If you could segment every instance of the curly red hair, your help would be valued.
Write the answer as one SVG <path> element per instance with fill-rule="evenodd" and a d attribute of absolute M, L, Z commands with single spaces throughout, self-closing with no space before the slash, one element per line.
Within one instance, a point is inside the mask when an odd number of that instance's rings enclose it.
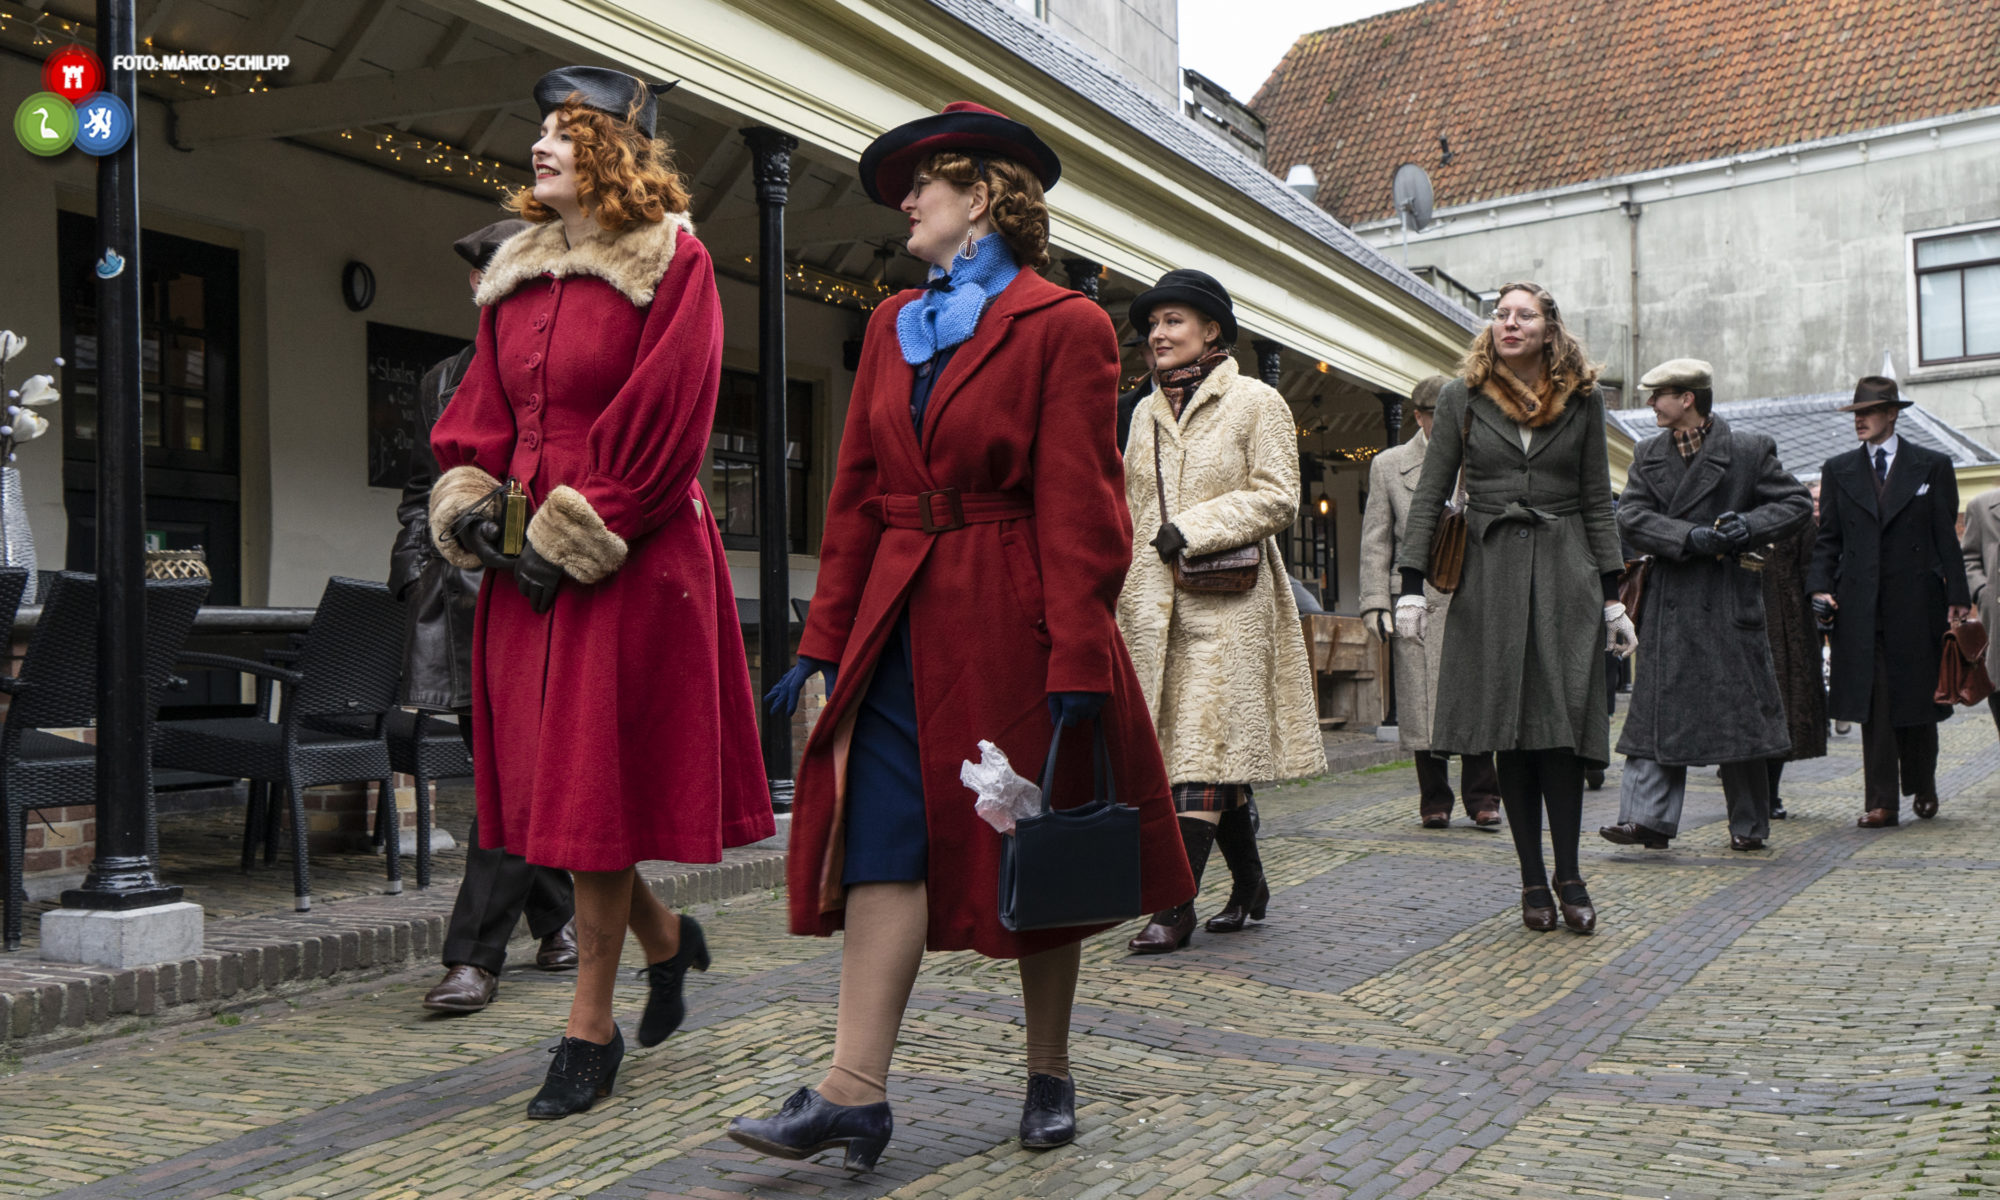
<path fill-rule="evenodd" d="M 686 212 L 692 202 L 687 183 L 672 163 L 670 146 L 664 138 L 647 137 L 633 123 L 585 106 L 581 94 L 572 91 L 560 108 L 560 127 L 569 135 L 574 152 L 579 202 L 602 228 L 615 231 L 664 220 L 668 214 Z M 543 223 L 557 219 L 557 212 L 534 199 L 531 185 L 512 192 L 503 205 L 526 220 Z"/>

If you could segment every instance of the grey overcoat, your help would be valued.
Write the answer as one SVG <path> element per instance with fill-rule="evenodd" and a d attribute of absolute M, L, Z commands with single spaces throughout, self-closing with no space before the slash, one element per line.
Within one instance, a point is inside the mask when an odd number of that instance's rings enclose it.
<path fill-rule="evenodd" d="M 1370 463 L 1368 503 L 1363 520 L 1359 561 L 1361 594 L 1359 608 L 1364 617 L 1373 610 L 1393 610 L 1396 589 L 1395 551 L 1405 537 L 1410 509 L 1430 439 L 1420 429 L 1412 440 L 1376 455 Z M 1451 597 L 1425 585 L 1428 633 L 1421 644 L 1400 637 L 1392 639 L 1397 725 L 1400 748 L 1410 751 L 1430 750 L 1431 722 L 1441 663 L 1443 641 Z"/>
<path fill-rule="evenodd" d="M 1525 749 L 1569 748 L 1586 762 L 1601 765 L 1609 760 L 1602 577 L 1623 567 L 1611 506 L 1603 400 L 1594 387 L 1578 390 L 1551 424 L 1532 431 L 1532 443 L 1524 450 L 1519 427 L 1484 393 L 1470 397 L 1463 379 L 1454 379 L 1440 394 L 1430 442 L 1396 566 L 1426 568 L 1435 529 L 1462 465 L 1467 493 L 1467 543 L 1463 580 L 1453 599 L 1443 647 L 1442 678 L 1451 681 L 1436 697 L 1431 742 L 1433 751 L 1458 754 Z M 1468 402 L 1472 412 L 1468 435 L 1460 438 Z"/>
<path fill-rule="evenodd" d="M 1663 433 L 1639 444 L 1617 511 L 1618 530 L 1635 551 L 1653 556 L 1637 621 L 1640 642 L 1629 710 L 1617 748 L 1621 754 L 1678 766 L 1734 762 L 1786 755 L 1790 738 L 1768 638 L 1761 576 L 1729 559 L 1690 556 L 1686 543 L 1690 530 L 1732 510 L 1749 522 L 1753 547 L 1790 537 L 1811 521 L 1811 500 L 1806 488 L 1780 466 L 1772 438 L 1751 432 L 1735 433 L 1719 415 L 1691 463 L 1684 462 L 1670 435 Z"/>

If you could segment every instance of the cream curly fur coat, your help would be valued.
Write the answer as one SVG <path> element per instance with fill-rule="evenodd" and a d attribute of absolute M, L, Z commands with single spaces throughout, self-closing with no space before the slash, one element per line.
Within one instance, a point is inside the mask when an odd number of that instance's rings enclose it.
<path fill-rule="evenodd" d="M 1134 559 L 1119 600 L 1118 620 L 1150 707 L 1172 783 L 1250 783 L 1305 777 L 1327 770 L 1300 621 L 1275 537 L 1295 522 L 1299 500 L 1299 460 L 1293 415 L 1277 391 L 1240 373 L 1233 359 L 1217 365 L 1176 422 L 1164 397 L 1156 391 L 1137 406 L 1126 451 L 1126 492 L 1134 527 Z M 1195 594 L 1175 589 L 1171 569 L 1149 544 L 1162 525 L 1154 465 L 1156 437 L 1168 511 L 1196 556 L 1261 541 L 1265 563 L 1254 590 L 1236 595 Z"/>

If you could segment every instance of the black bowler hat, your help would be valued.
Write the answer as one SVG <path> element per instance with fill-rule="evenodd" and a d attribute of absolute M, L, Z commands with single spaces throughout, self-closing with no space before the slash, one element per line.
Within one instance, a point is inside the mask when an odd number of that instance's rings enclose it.
<path fill-rule="evenodd" d="M 648 84 L 625 72 L 591 66 L 566 66 L 548 72 L 535 83 L 533 94 L 542 117 L 559 108 L 572 92 L 580 93 L 584 106 L 630 123 L 649 137 L 655 136 L 657 97 L 676 86 L 678 81 L 661 84 Z"/>
<path fill-rule="evenodd" d="M 1062 170 L 1057 156 L 1028 126 L 994 110 L 963 100 L 946 105 L 942 112 L 892 128 L 873 141 L 861 154 L 859 172 L 865 191 L 876 203 L 898 208 L 909 192 L 917 167 L 932 154 L 952 150 L 976 157 L 1004 158 L 1021 164 L 1036 175 L 1045 190 L 1054 186 Z"/>
<path fill-rule="evenodd" d="M 454 251 L 475 269 L 485 270 L 502 243 L 515 234 L 530 227 L 531 223 L 521 219 L 506 219 L 488 225 L 457 240 L 453 245 Z"/>
<path fill-rule="evenodd" d="M 1858 412 L 1882 406 L 1893 406 L 1898 409 L 1909 407 L 1913 402 L 1900 397 L 1896 381 L 1883 376 L 1866 376 L 1857 381 L 1853 402 L 1834 411 L 1841 412 Z"/>
<path fill-rule="evenodd" d="M 1154 286 L 1134 299 L 1129 310 L 1129 321 L 1142 337 L 1146 336 L 1150 314 L 1154 308 L 1166 303 L 1184 303 L 1221 325 L 1221 344 L 1232 345 L 1238 340 L 1239 332 L 1230 296 L 1220 282 L 1205 272 L 1189 269 L 1177 269 L 1167 272 Z"/>

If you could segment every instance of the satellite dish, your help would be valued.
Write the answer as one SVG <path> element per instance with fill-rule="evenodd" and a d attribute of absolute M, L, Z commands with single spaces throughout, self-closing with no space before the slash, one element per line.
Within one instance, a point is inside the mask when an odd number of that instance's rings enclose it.
<path fill-rule="evenodd" d="M 1393 175 L 1392 190 L 1394 204 L 1406 227 L 1421 231 L 1433 223 L 1433 191 L 1427 172 L 1416 163 L 1405 163 L 1397 168 Z"/>

